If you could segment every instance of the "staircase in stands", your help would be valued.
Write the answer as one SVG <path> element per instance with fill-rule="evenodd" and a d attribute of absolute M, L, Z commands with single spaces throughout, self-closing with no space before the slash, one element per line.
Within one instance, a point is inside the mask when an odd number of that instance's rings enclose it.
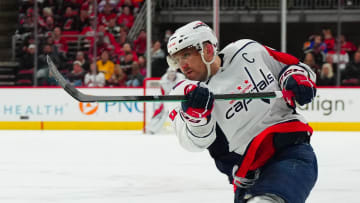
<path fill-rule="evenodd" d="M 19 5 L 17 0 L 1 0 L 0 3 L 0 86 L 11 86 L 15 84 L 14 79 L 15 81 L 15 70 L 19 63 L 12 61 L 12 37 L 16 31 L 17 25 Z"/>

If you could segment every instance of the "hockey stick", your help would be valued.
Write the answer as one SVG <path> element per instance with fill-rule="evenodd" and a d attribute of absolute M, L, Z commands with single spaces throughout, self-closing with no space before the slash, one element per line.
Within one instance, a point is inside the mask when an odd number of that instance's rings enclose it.
<path fill-rule="evenodd" d="M 70 95 L 77 100 L 81 102 L 108 102 L 112 101 L 117 102 L 153 102 L 176 101 L 181 101 L 186 100 L 185 95 L 172 95 L 156 96 L 158 95 L 150 96 L 99 96 L 85 94 L 81 92 L 77 89 L 69 82 L 64 78 L 48 55 L 47 57 L 47 61 L 50 70 L 56 80 L 63 89 Z M 215 99 L 226 100 L 252 99 L 279 98 L 283 96 L 281 91 L 276 91 L 272 92 L 259 92 L 253 93 L 231 94 L 220 94 L 214 95 Z"/>

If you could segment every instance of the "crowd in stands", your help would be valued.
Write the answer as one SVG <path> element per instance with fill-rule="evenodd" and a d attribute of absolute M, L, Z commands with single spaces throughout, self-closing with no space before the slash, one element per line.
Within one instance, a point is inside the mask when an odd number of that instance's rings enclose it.
<path fill-rule="evenodd" d="M 152 60 L 152 77 L 160 77 L 165 71 L 167 67 L 166 60 L 166 44 L 173 31 L 167 30 L 162 39 L 154 40 L 151 51 L 151 59 L 146 59 L 146 33 L 144 29 L 137 33 L 137 38 L 131 42 L 128 38 L 128 34 L 142 5 L 144 0 L 38 0 L 38 20 L 35 24 L 35 15 L 34 0 L 22 0 L 19 12 L 18 34 L 24 38 L 21 51 L 19 55 L 20 65 L 17 71 L 17 85 L 32 85 L 35 74 L 38 85 L 51 86 L 56 84 L 48 70 L 46 56 L 49 55 L 63 74 L 76 86 L 101 87 L 105 86 L 132 87 L 142 86 L 142 82 L 146 76 L 146 60 Z M 360 86 L 360 46 L 356 46 L 343 35 L 337 40 L 331 30 L 326 28 L 322 30 L 322 34 L 312 34 L 303 46 L 304 56 L 302 60 L 312 68 L 317 75 L 317 86 L 334 86 L 337 82 L 336 74 L 341 72 L 340 85 L 349 86 Z M 34 27 L 36 23 L 38 30 L 39 43 L 35 44 Z M 37 72 L 34 73 L 34 55 L 37 50 Z M 80 45 L 75 51 L 70 49 L 73 43 Z M 338 41 L 341 47 L 339 56 L 337 52 Z"/>
<path fill-rule="evenodd" d="M 360 45 L 356 46 L 353 42 L 347 40 L 345 36 L 341 35 L 338 40 L 329 28 L 324 28 L 321 34 L 315 34 L 310 36 L 308 40 L 304 44 L 303 48 L 304 52 L 304 56 L 303 61 L 312 68 L 317 75 L 317 86 L 333 86 L 337 85 L 337 74 L 340 73 L 340 85 L 345 86 L 360 86 Z M 337 48 L 340 44 L 340 50 Z"/>
<path fill-rule="evenodd" d="M 39 86 L 52 86 L 57 84 L 49 71 L 45 56 L 49 55 L 63 75 L 75 86 L 101 87 L 105 86 L 124 87 L 136 87 L 141 86 L 146 75 L 146 31 L 141 29 L 135 40 L 128 40 L 128 32 L 132 28 L 137 14 L 142 5 L 144 0 L 98 0 L 95 6 L 95 0 L 64 0 L 60 2 L 56 0 L 38 0 L 38 20 L 36 24 L 34 0 L 23 0 L 21 4 L 17 34 L 24 39 L 21 51 L 18 55 L 20 65 L 17 71 L 17 85 L 33 85 L 33 73 Z M 167 39 L 154 41 L 151 51 L 151 62 L 155 67 L 152 76 L 159 77 L 165 72 L 167 67 L 164 48 Z M 37 50 L 37 68 L 34 74 L 34 55 Z M 37 35 L 39 43 L 35 43 L 34 27 L 37 24 Z M 171 35 L 171 30 L 163 34 L 166 39 Z M 79 45 L 76 50 L 71 50 L 71 44 Z"/>

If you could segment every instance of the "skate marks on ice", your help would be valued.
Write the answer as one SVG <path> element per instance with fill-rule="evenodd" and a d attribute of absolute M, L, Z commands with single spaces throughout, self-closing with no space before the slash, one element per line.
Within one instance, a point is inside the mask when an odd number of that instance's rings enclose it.
<path fill-rule="evenodd" d="M 232 187 L 227 182 L 226 177 L 217 172 L 213 162 L 207 152 L 197 153 L 186 152 L 178 144 L 175 135 L 143 135 L 138 131 L 1 131 L 0 138 L 0 202 L 18 203 L 23 202 L 31 203 L 46 202 L 78 202 L 82 203 L 109 202 L 134 203 L 152 202 L 165 203 L 232 202 Z M 360 133 L 326 132 L 315 132 L 312 141 L 319 163 L 319 174 L 318 181 L 307 202 L 313 203 L 330 202 L 358 202 L 357 197 L 360 190 L 357 186 L 360 181 L 360 162 L 357 156 L 360 152 Z"/>
<path fill-rule="evenodd" d="M 226 178 L 217 172 L 213 163 L 206 152 L 202 153 L 190 153 L 183 150 L 178 144 L 175 136 L 169 135 L 143 135 L 139 132 L 129 131 L 35 131 L 1 131 L 0 140 L 0 185 L 0 202 L 26 202 L 30 203 L 41 202 L 78 202 L 82 203 L 103 202 L 121 202 L 128 203 L 157 202 L 162 203 L 175 202 L 197 202 L 203 200 L 220 202 L 224 200 L 232 201 L 231 185 L 226 184 Z"/>

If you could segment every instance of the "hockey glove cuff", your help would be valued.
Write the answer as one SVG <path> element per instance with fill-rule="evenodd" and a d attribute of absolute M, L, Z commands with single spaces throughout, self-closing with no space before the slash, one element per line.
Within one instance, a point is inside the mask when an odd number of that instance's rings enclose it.
<path fill-rule="evenodd" d="M 181 105 L 183 112 L 194 118 L 208 118 L 209 120 L 209 117 L 212 111 L 214 104 L 214 97 L 213 93 L 210 92 L 208 88 L 199 86 L 199 85 L 190 84 L 185 87 L 184 92 L 187 100 L 182 102 Z"/>
<path fill-rule="evenodd" d="M 314 82 L 316 78 L 314 74 L 311 70 L 307 70 L 305 66 L 292 65 L 287 67 L 284 72 L 280 75 L 279 83 L 282 89 L 284 99 L 291 107 L 295 108 L 295 100 L 298 104 L 303 105 L 311 102 L 316 95 L 316 86 Z"/>
<path fill-rule="evenodd" d="M 301 105 L 303 105 L 311 102 L 314 97 L 315 97 L 316 93 L 316 86 L 314 82 L 307 77 L 303 75 L 299 75 L 295 74 L 291 76 L 285 81 L 285 91 L 288 91 L 288 93 L 285 92 L 284 98 L 288 101 L 294 99 Z M 288 103 L 294 107 L 296 105 L 292 102 Z M 291 97 L 291 99 L 290 98 L 286 98 L 286 96 Z"/>

